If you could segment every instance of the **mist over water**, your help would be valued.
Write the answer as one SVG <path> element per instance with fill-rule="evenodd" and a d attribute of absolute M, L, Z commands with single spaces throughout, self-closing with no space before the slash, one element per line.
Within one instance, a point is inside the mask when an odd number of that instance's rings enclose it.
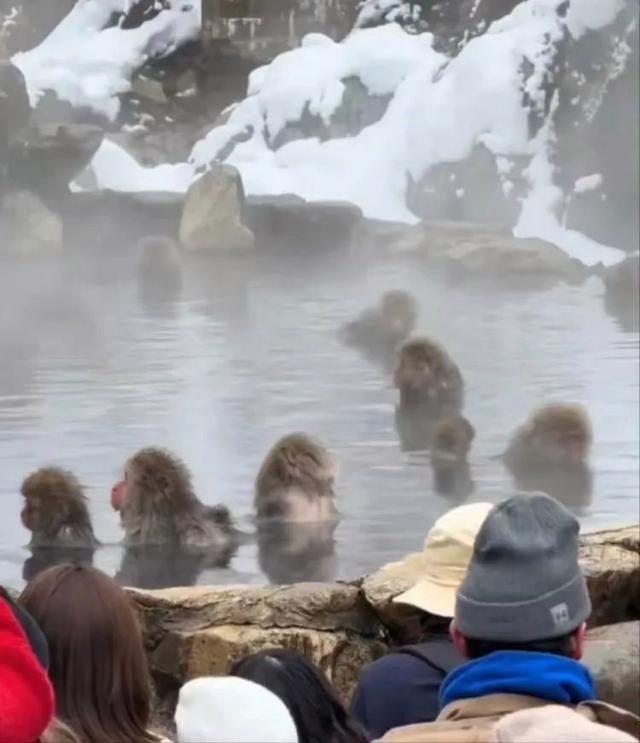
<path fill-rule="evenodd" d="M 427 453 L 403 453 L 394 424 L 396 395 L 387 372 L 340 343 L 338 328 L 391 287 L 413 291 L 422 306 L 418 330 L 442 341 L 463 370 L 467 386 L 465 412 L 478 431 L 470 461 L 476 488 L 472 500 L 497 500 L 514 491 L 510 476 L 495 457 L 533 406 L 550 401 L 578 401 L 588 405 L 595 429 L 593 494 L 589 502 L 571 503 L 587 527 L 615 525 L 637 520 L 639 479 L 638 332 L 623 327 L 605 311 L 601 281 L 594 278 L 581 287 L 562 286 L 533 292 L 471 284 L 447 285 L 412 260 L 364 258 L 337 251 L 315 256 L 262 254 L 236 259 L 185 260 L 182 291 L 176 299 L 150 303 L 140 292 L 135 275 L 135 248 L 114 242 L 112 255 L 65 256 L 60 261 L 0 264 L 2 370 L 0 376 L 0 493 L 4 506 L 0 530 L 0 573 L 3 584 L 20 585 L 28 535 L 20 524 L 20 481 L 36 467 L 53 463 L 72 469 L 87 486 L 96 535 L 106 544 L 95 555 L 94 564 L 114 575 L 122 557 L 118 519 L 109 506 L 109 492 L 126 459 L 138 448 L 154 444 L 175 450 L 191 468 L 199 497 L 207 503 L 225 502 L 243 530 L 252 531 L 253 480 L 266 451 L 279 436 L 297 429 L 320 436 L 340 461 L 337 489 L 341 520 L 335 534 L 335 558 L 326 554 L 320 571 L 323 578 L 359 576 L 418 548 L 436 517 L 458 503 L 435 494 Z M 259 566 L 257 544 L 242 546 L 228 569 L 201 573 L 198 583 L 264 583 L 270 579 Z"/>

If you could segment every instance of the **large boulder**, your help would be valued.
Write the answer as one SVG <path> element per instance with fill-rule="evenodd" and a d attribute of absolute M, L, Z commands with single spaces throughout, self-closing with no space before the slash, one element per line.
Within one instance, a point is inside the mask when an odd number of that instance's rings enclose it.
<path fill-rule="evenodd" d="M 349 246 L 358 233 L 363 217 L 361 209 L 351 203 L 320 201 L 308 202 L 296 195 L 287 194 L 274 196 L 249 197 L 247 204 L 248 221 L 261 243 L 272 246 L 279 246 L 296 250 Z"/>
<path fill-rule="evenodd" d="M 35 195 L 27 191 L 16 191 L 5 195 L 0 212 L 0 233 L 2 237 L 0 249 L 7 254 L 25 256 L 49 255 L 60 251 L 63 246 L 63 225 L 61 219 L 53 212 Z"/>
<path fill-rule="evenodd" d="M 2 182 L 9 159 L 9 152 L 12 145 L 21 136 L 28 126 L 30 118 L 30 106 L 24 76 L 18 68 L 9 62 L 0 60 L 0 183 Z"/>
<path fill-rule="evenodd" d="M 104 136 L 102 128 L 94 125 L 49 123 L 32 125 L 20 145 L 12 148 L 10 159 L 10 178 L 21 187 L 43 194 L 57 195 L 62 191 L 67 191 L 70 183 L 76 175 L 85 169 L 99 148 Z"/>
<path fill-rule="evenodd" d="M 455 279 L 469 278 L 503 282 L 509 285 L 536 289 L 563 281 L 570 283 L 579 283 L 587 278 L 588 272 L 584 266 L 555 245 L 536 238 L 515 238 L 508 229 L 492 225 L 476 223 L 432 221 L 423 223 L 408 229 L 389 245 L 390 252 L 418 257 L 435 270 Z"/>
<path fill-rule="evenodd" d="M 380 641 L 381 627 L 357 586 L 342 584 L 296 584 L 288 587 L 180 588 L 149 592 L 131 591 L 131 596 L 142 620 L 151 669 L 159 702 L 160 717 L 170 718 L 178 689 L 186 680 L 203 675 L 220 675 L 228 672 L 233 663 L 247 655 L 265 648 L 288 647 L 304 653 L 327 673 L 343 698 L 347 700 L 355 685 L 360 668 L 385 652 L 385 645 Z"/>
<path fill-rule="evenodd" d="M 605 701 L 640 715 L 640 621 L 634 621 L 595 628 L 587 634 L 584 661 L 591 669 L 596 679 L 599 698 Z"/>
<path fill-rule="evenodd" d="M 623 529 L 586 534 L 581 537 L 580 558 L 587 580 L 594 609 L 589 624 L 596 626 L 640 618 L 640 527 L 634 526 Z M 416 609 L 393 603 L 393 599 L 414 585 L 421 576 L 421 561 L 417 554 L 413 559 L 385 566 L 365 579 L 363 583 L 364 595 L 396 642 L 414 641 L 419 630 L 419 615 Z"/>
<path fill-rule="evenodd" d="M 237 170 L 227 165 L 216 165 L 192 184 L 187 193 L 180 225 L 180 239 L 185 249 L 192 251 L 223 250 L 245 250 L 253 247 L 255 240 L 252 231 L 244 224 L 245 198 L 241 177 Z"/>

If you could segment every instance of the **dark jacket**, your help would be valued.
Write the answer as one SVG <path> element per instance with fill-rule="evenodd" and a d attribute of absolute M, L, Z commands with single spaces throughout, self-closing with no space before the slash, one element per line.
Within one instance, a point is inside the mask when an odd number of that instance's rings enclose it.
<path fill-rule="evenodd" d="M 444 636 L 418 645 L 401 648 L 376 661 L 363 670 L 353 700 L 352 713 L 373 738 L 381 737 L 388 731 L 397 727 L 434 721 L 439 713 L 438 695 L 441 683 L 446 675 L 464 662 L 448 637 Z"/>

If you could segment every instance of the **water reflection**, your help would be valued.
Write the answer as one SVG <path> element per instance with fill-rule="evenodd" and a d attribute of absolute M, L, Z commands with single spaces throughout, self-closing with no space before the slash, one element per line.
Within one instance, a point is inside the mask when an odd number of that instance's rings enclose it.
<path fill-rule="evenodd" d="M 395 257 L 393 262 L 340 255 L 269 256 L 262 253 L 240 259 L 181 256 L 181 289 L 160 299 L 161 312 L 150 311 L 140 287 L 133 244 L 113 253 L 79 255 L 58 267 L 0 265 L 2 297 L 0 335 L 0 493 L 5 511 L 0 531 L 2 582 L 19 584 L 28 536 L 19 524 L 19 484 L 28 472 L 44 464 L 57 464 L 74 471 L 87 486 L 96 534 L 106 545 L 118 543 L 122 535 L 108 495 L 122 461 L 150 442 L 176 451 L 192 468 L 195 489 L 207 503 L 226 502 L 239 524 L 251 515 L 253 482 L 265 451 L 286 432 L 304 429 L 324 441 L 340 462 L 337 487 L 340 524 L 258 531 L 257 544 L 246 546 L 213 574 L 199 557 L 152 550 L 137 554 L 114 547 L 96 551 L 93 562 L 125 582 L 153 586 L 208 580 L 236 580 L 238 572 L 253 582 L 355 577 L 419 548 L 431 524 L 442 512 L 468 498 L 498 500 L 520 485 L 563 494 L 590 527 L 638 519 L 638 334 L 626 332 L 605 311 L 601 286 L 559 287 L 532 293 L 460 285 L 452 287 L 433 280 L 425 267 Z M 478 432 L 469 460 L 471 471 L 434 472 L 425 453 L 411 453 L 403 429 L 395 431 L 394 411 L 398 396 L 388 371 L 341 342 L 339 329 L 388 290 L 399 286 L 413 293 L 422 308 L 416 331 L 440 338 L 460 366 L 466 382 L 465 413 Z M 496 455 L 505 450 L 512 429 L 537 405 L 563 399 L 587 404 L 596 429 L 591 476 L 578 475 L 567 482 L 514 482 Z M 50 559 L 45 555 L 29 555 L 28 573 Z M 424 450 L 429 431 L 414 430 L 414 443 Z M 22 394 L 23 406 L 12 404 Z"/>
<path fill-rule="evenodd" d="M 258 525 L 258 559 L 260 567 L 271 584 L 282 584 L 305 581 L 331 581 L 337 576 L 337 562 L 335 552 L 336 545 L 334 536 L 337 524 L 333 522 L 305 523 L 290 523 L 269 521 Z"/>

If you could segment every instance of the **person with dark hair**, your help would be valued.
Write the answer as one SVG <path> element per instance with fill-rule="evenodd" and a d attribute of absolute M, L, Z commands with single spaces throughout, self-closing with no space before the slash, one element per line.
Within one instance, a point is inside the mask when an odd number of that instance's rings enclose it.
<path fill-rule="evenodd" d="M 368 738 L 357 722 L 351 718 L 324 674 L 300 654 L 287 650 L 273 649 L 254 654 L 237 663 L 231 670 L 231 675 L 257 683 L 271 691 L 284 702 L 296 726 L 299 743 L 367 743 Z"/>
<path fill-rule="evenodd" d="M 17 608 L 4 589 L 0 598 L 0 740 L 12 743 L 36 743 L 52 720 L 54 712 L 54 702 L 53 691 L 42 662 L 35 655 L 24 629 L 24 621 L 35 632 L 32 620 Z"/>
<path fill-rule="evenodd" d="M 535 493 L 511 497 L 493 508 L 478 533 L 468 571 L 457 593 L 454 621 L 451 630 L 455 646 L 468 662 L 454 670 L 443 682 L 440 693 L 441 712 L 435 722 L 397 728 L 381 739 L 401 743 L 482 743 L 492 741 L 624 741 L 640 739 L 640 720 L 635 715 L 597 701 L 595 686 L 589 670 L 579 662 L 583 652 L 585 623 L 592 609 L 586 582 L 578 562 L 578 522 L 566 508 L 548 495 Z M 585 734 L 585 721 L 591 724 Z"/>
<path fill-rule="evenodd" d="M 84 743 L 112 743 L 117 740 L 132 743 L 155 743 L 160 739 L 148 731 L 151 697 L 148 670 L 139 626 L 127 595 L 113 580 L 95 568 L 79 565 L 59 565 L 43 571 L 26 586 L 18 602 L 37 622 L 48 642 L 50 657 L 49 676 L 54 687 L 58 717 Z"/>
<path fill-rule="evenodd" d="M 394 603 L 410 606 L 419 611 L 421 636 L 419 644 L 400 647 L 366 667 L 361 674 L 352 705 L 352 712 L 373 738 L 380 737 L 393 728 L 417 723 L 434 721 L 439 712 L 438 697 L 440 686 L 446 675 L 465 661 L 451 642 L 449 628 L 454 612 L 456 592 L 465 574 L 471 556 L 476 535 L 492 506 L 487 503 L 471 503 L 451 510 L 438 519 L 427 535 L 423 552 L 410 555 L 401 562 L 386 566 L 381 572 L 392 578 L 412 575 L 421 576 L 412 588 L 396 597 Z"/>

